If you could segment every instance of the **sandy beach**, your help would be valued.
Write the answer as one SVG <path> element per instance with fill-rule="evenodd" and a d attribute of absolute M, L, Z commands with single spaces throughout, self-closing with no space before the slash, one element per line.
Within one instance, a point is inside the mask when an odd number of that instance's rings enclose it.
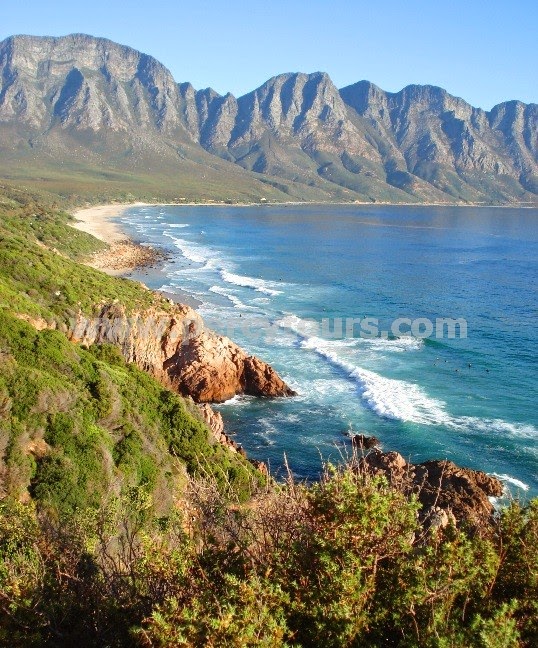
<path fill-rule="evenodd" d="M 90 234 L 108 244 L 108 248 L 93 255 L 88 265 L 112 275 L 119 276 L 140 267 L 152 265 L 160 258 L 160 254 L 150 247 L 137 244 L 128 238 L 114 219 L 122 214 L 126 209 L 136 206 L 143 206 L 147 203 L 134 203 L 130 204 L 110 204 L 85 208 L 75 211 L 72 216 L 77 220 L 73 225 L 76 229 Z"/>
<path fill-rule="evenodd" d="M 127 209 L 132 207 L 145 205 L 145 203 L 133 203 L 131 204 L 110 204 L 78 209 L 72 214 L 76 221 L 73 225 L 75 228 L 90 234 L 103 241 L 110 244 L 120 241 L 125 241 L 127 237 L 124 234 L 117 223 L 111 219 L 119 216 Z"/>

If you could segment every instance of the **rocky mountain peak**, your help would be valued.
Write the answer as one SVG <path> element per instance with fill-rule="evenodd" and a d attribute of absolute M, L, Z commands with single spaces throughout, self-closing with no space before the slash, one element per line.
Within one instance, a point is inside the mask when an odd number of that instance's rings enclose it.
<path fill-rule="evenodd" d="M 0 120 L 15 119 L 43 132 L 54 126 L 58 118 L 62 126 L 98 132 L 103 129 L 115 131 L 128 131 L 137 126 L 145 129 L 172 130 L 180 126 L 176 109 L 177 99 L 176 85 L 170 72 L 154 58 L 108 40 L 81 34 L 75 34 L 63 37 L 49 37 L 15 36 L 0 44 L 0 71 L 4 80 L 0 100 Z"/>
<path fill-rule="evenodd" d="M 0 126 L 7 151 L 40 151 L 55 158 L 72 157 L 134 166 L 138 168 L 162 167 L 164 159 L 171 168 L 187 159 L 191 172 L 199 176 L 199 164 L 241 174 L 237 166 L 269 177 L 269 183 L 307 197 L 314 187 L 317 197 L 360 200 L 466 202 L 538 202 L 538 105 L 512 101 L 499 104 L 488 113 L 434 85 L 410 85 L 397 92 L 387 92 L 365 79 L 339 90 L 325 72 L 288 73 L 275 76 L 240 99 L 229 93 L 222 96 L 210 88 L 197 91 L 189 82 L 177 84 L 168 70 L 153 57 L 105 39 L 79 34 L 62 37 L 13 36 L 0 43 Z"/>

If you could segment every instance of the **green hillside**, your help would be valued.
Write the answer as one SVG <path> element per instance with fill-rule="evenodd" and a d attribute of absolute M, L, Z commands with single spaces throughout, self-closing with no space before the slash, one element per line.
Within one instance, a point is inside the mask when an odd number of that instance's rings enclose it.
<path fill-rule="evenodd" d="M 105 493 L 133 487 L 145 489 L 149 494 L 158 493 L 162 511 L 169 511 L 185 470 L 196 473 L 199 461 L 215 467 L 222 482 L 229 480 L 242 489 L 254 471 L 241 457 L 234 457 L 221 446 L 210 443 L 208 432 L 195 407 L 164 388 L 132 365 L 127 365 L 114 347 L 97 346 L 87 350 L 69 342 L 63 333 L 69 319 L 79 311 L 91 314 L 98 301 L 120 300 L 127 308 L 143 308 L 158 300 L 162 308 L 167 304 L 136 283 L 112 277 L 74 262 L 105 245 L 92 237 L 68 226 L 68 215 L 37 205 L 30 196 L 3 191 L 0 227 L 0 348 L 3 369 L 0 378 L 2 413 L 0 420 L 5 455 L 3 460 L 4 494 L 21 497 L 28 491 L 37 501 L 46 503 L 61 512 L 98 504 Z M 38 331 L 27 321 L 50 327 L 57 329 Z"/>

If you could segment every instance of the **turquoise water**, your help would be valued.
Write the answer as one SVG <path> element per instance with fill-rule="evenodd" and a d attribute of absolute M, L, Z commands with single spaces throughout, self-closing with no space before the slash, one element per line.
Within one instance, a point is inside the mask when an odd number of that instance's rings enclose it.
<path fill-rule="evenodd" d="M 135 207 L 120 218 L 126 231 L 138 240 L 166 248 L 172 254 L 162 268 L 134 275 L 153 288 L 186 292 L 203 302 L 198 309 L 208 324 L 272 364 L 299 395 L 295 398 L 270 401 L 241 396 L 219 407 L 229 428 L 251 456 L 268 462 L 278 471 L 285 453 L 295 474 L 312 478 L 320 472 L 320 458 L 337 460 L 347 448 L 343 432 L 350 429 L 378 436 L 385 449 L 396 449 L 415 462 L 440 457 L 500 475 L 514 495 L 538 495 L 538 355 L 536 341 L 538 314 L 538 210 L 527 209 L 333 206 L 187 207 Z M 468 337 L 416 337 L 391 334 L 391 322 L 398 318 L 464 318 Z M 376 318 L 379 330 L 389 331 L 387 338 L 361 338 L 359 324 L 345 336 L 346 319 Z M 343 335 L 335 335 L 332 327 L 342 319 Z"/>

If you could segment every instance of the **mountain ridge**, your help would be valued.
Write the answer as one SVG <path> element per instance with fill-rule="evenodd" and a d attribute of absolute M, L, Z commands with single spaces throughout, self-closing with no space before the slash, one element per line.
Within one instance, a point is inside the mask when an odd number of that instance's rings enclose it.
<path fill-rule="evenodd" d="M 210 88 L 197 90 L 188 82 L 177 83 L 168 69 L 151 56 L 112 41 L 83 34 L 62 37 L 11 36 L 0 43 L 0 153 L 6 164 L 0 166 L 0 174 L 5 176 L 7 165 L 16 170 L 23 164 L 51 169 L 63 164 L 92 166 L 150 178 L 155 185 L 162 177 L 181 194 L 199 195 L 207 188 L 214 198 L 245 198 L 366 201 L 372 202 L 519 203 L 538 204 L 538 104 L 527 104 L 514 100 L 501 103 L 486 112 L 436 86 L 411 84 L 397 92 L 386 92 L 366 79 L 338 90 L 326 72 L 279 74 L 238 99 L 230 93 L 221 95 Z"/>

